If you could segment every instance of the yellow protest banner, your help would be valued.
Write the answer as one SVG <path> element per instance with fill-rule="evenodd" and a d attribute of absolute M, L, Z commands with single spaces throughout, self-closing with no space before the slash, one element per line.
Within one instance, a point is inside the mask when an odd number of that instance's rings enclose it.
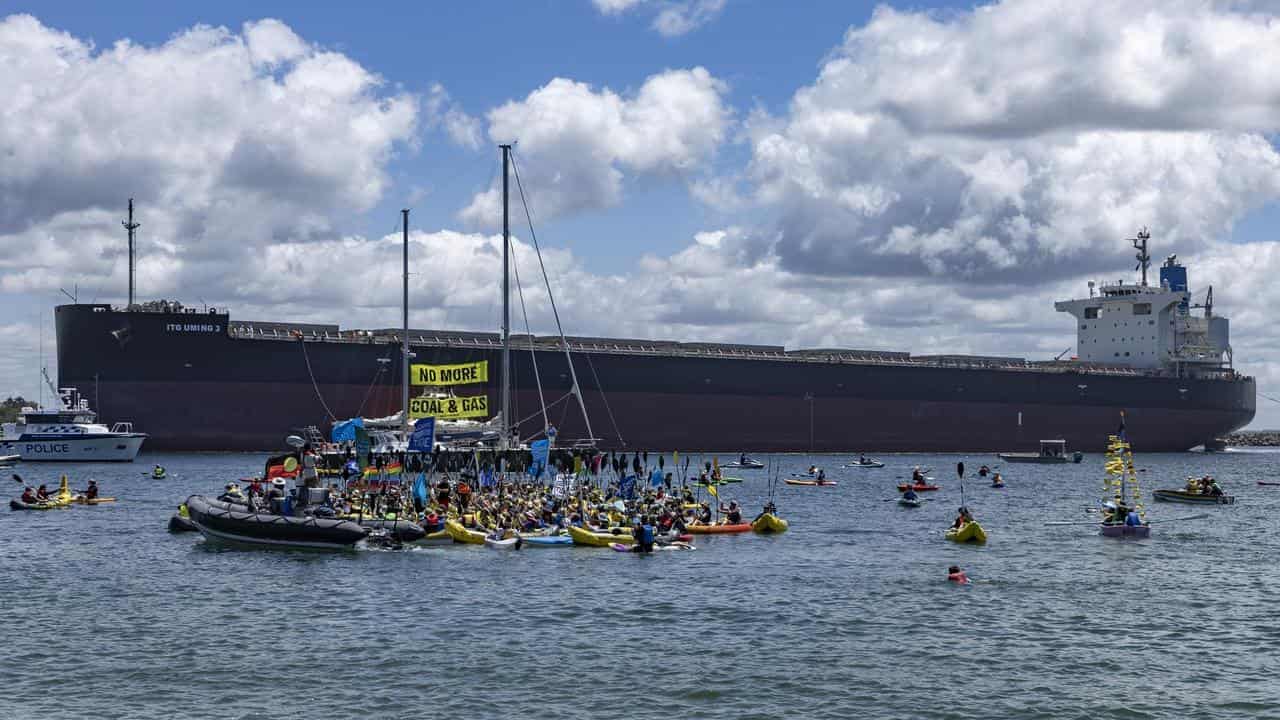
<path fill-rule="evenodd" d="M 485 417 L 489 416 L 487 395 L 438 398 L 421 397 L 415 398 L 410 398 L 409 413 L 411 419 L 416 419 L 428 417 L 436 417 L 444 419 L 451 419 Z"/>
<path fill-rule="evenodd" d="M 411 384 L 417 386 L 446 386 L 470 384 L 488 382 L 488 361 L 479 361 L 471 363 L 443 365 L 435 365 L 415 364 L 411 365 Z"/>

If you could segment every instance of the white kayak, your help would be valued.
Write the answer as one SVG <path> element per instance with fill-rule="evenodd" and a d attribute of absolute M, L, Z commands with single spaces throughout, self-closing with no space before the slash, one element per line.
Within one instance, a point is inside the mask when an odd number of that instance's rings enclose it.
<path fill-rule="evenodd" d="M 519 548 L 521 538 L 517 537 L 513 537 L 501 539 L 486 537 L 484 541 L 485 545 L 493 549 L 508 550 L 514 550 Z"/>

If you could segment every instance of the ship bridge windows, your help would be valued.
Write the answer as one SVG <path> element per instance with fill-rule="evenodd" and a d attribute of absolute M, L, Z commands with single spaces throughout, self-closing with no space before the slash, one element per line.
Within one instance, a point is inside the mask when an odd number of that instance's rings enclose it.
<path fill-rule="evenodd" d="M 1135 303 L 1132 307 L 1134 315 L 1150 315 L 1152 308 L 1151 303 Z"/>
<path fill-rule="evenodd" d="M 1086 307 L 1084 310 L 1084 319 L 1096 319 L 1099 317 L 1100 309 L 1099 307 Z"/>

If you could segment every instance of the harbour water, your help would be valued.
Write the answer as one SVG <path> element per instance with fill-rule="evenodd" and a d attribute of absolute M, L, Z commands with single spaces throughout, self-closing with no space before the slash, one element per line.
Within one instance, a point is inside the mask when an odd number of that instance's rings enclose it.
<path fill-rule="evenodd" d="M 63 471 L 77 488 L 92 476 L 116 505 L 0 514 L 0 577 L 10 629 L 2 654 L 9 690 L 0 695 L 0 717 L 12 719 L 89 718 L 544 717 L 803 718 L 1225 718 L 1280 717 L 1280 627 L 1273 602 L 1280 587 L 1280 488 L 1255 484 L 1275 477 L 1280 454 L 1266 451 L 1145 455 L 1135 448 L 1153 536 L 1144 542 L 1103 539 L 1094 526 L 1045 527 L 1045 521 L 1086 520 L 1103 493 L 1102 456 L 1087 455 L 1082 465 L 1002 465 L 1008 486 L 997 491 L 973 472 L 993 456 L 885 455 L 883 470 L 842 469 L 843 457 L 815 457 L 838 487 L 779 487 L 776 504 L 793 529 L 780 536 L 698 537 L 697 551 L 639 556 L 583 547 L 499 553 L 480 546 L 438 546 L 402 551 L 304 552 L 232 550 L 164 530 L 177 503 L 192 493 L 216 494 L 224 482 L 262 470 L 262 454 L 143 455 L 135 465 L 20 466 L 27 482 L 55 484 Z M 1205 508 L 1149 502 L 1150 491 L 1207 472 L 1238 500 L 1234 506 Z M 941 536 L 962 500 L 953 467 L 966 461 L 965 500 L 991 535 L 986 547 L 955 546 Z M 931 466 L 941 489 L 915 510 L 898 507 L 894 485 L 915 465 Z M 765 496 L 765 471 L 734 471 L 746 481 L 723 489 L 755 515 Z M 960 587 L 945 580 L 948 564 L 963 566 L 975 583 Z M 788 473 L 803 469 L 809 456 L 776 456 Z M 145 473 L 157 462 L 168 467 L 169 479 L 152 481 Z M 1203 512 L 1205 519 L 1160 523 Z"/>

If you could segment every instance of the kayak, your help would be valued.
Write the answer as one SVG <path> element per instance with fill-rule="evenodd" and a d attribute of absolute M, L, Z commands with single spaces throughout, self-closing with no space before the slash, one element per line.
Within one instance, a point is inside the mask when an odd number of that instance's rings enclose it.
<path fill-rule="evenodd" d="M 735 483 L 741 483 L 744 481 L 740 478 L 726 477 L 717 481 L 701 482 L 696 482 L 692 483 L 693 486 L 700 487 L 716 486 Z"/>
<path fill-rule="evenodd" d="M 851 468 L 872 469 L 885 467 L 885 463 L 878 461 L 869 461 L 871 462 L 862 463 L 856 462 L 843 465 L 846 468 Z"/>
<path fill-rule="evenodd" d="M 83 495 L 76 495 L 73 501 L 74 503 L 84 505 L 95 505 L 113 503 L 118 500 L 114 497 L 107 497 L 87 498 Z"/>
<path fill-rule="evenodd" d="M 445 530 L 454 542 L 466 544 L 484 544 L 486 536 L 485 532 L 469 529 L 456 520 L 450 519 L 445 522 Z"/>
<path fill-rule="evenodd" d="M 1151 529 L 1149 524 L 1132 526 L 1121 524 L 1114 524 L 1100 523 L 1101 534 L 1106 537 L 1122 537 L 1149 538 Z"/>
<path fill-rule="evenodd" d="M 58 509 L 67 507 L 73 502 L 73 498 L 70 493 L 64 494 L 59 493 L 51 496 L 46 501 L 39 501 L 32 503 L 26 503 L 19 499 L 11 499 L 10 504 L 11 511 L 32 511 Z"/>
<path fill-rule="evenodd" d="M 1257 481 L 1257 484 L 1261 486 L 1280 486 L 1280 482 L 1261 481 Z"/>
<path fill-rule="evenodd" d="M 631 535 L 620 532 L 619 533 L 595 532 L 576 526 L 570 526 L 568 530 L 571 540 L 576 545 L 592 547 L 607 547 L 614 543 L 620 543 L 628 545 L 634 544 L 635 540 Z"/>
<path fill-rule="evenodd" d="M 568 535 L 557 535 L 553 536 L 535 535 L 522 536 L 524 546 L 534 548 L 566 547 L 574 544 L 573 539 Z"/>
<path fill-rule="evenodd" d="M 744 461 L 737 461 L 721 464 L 720 467 L 725 468 L 752 469 L 763 469 L 765 464 L 749 458 Z"/>
<path fill-rule="evenodd" d="M 691 525 L 686 527 L 687 532 L 694 534 L 731 534 L 747 532 L 753 529 L 751 523 L 738 523 L 736 524 Z"/>
<path fill-rule="evenodd" d="M 813 480 L 785 479 L 784 483 L 795 486 L 834 486 L 838 484 L 836 481 L 830 480 L 821 480 L 823 481 Z"/>
<path fill-rule="evenodd" d="M 1005 487 L 1005 483 L 992 483 L 990 487 L 1000 489 L 998 488 L 1003 488 Z"/>
<path fill-rule="evenodd" d="M 1182 490 L 1172 490 L 1158 489 L 1153 492 L 1154 499 L 1162 501 L 1189 504 L 1234 504 L 1234 497 L 1227 495 L 1209 495 L 1189 492 Z"/>
<path fill-rule="evenodd" d="M 957 529 L 955 528 L 948 529 L 945 533 L 945 537 L 949 540 L 959 543 L 964 543 L 971 542 L 980 544 L 985 543 L 987 539 L 987 535 L 981 525 L 975 521 L 970 521 Z"/>
<path fill-rule="evenodd" d="M 484 538 L 484 544 L 490 548 L 502 550 L 514 550 L 519 549 L 522 543 L 522 539 L 518 536 L 499 539 L 488 537 Z"/>
<path fill-rule="evenodd" d="M 910 488 L 916 492 L 931 491 L 935 491 L 940 489 L 940 487 L 936 485 L 914 485 L 898 484 L 898 492 L 904 492 Z"/>
<path fill-rule="evenodd" d="M 785 532 L 789 527 L 789 522 L 772 513 L 765 513 L 751 523 L 752 529 L 758 533 L 778 533 Z"/>
<path fill-rule="evenodd" d="M 417 542 L 421 543 L 431 543 L 452 542 L 452 537 L 447 529 L 443 528 L 438 530 L 427 533 L 422 539 Z"/>
<path fill-rule="evenodd" d="M 910 499 L 905 497 L 898 500 L 898 504 L 902 506 L 907 507 L 917 508 L 921 506 L 922 502 L 918 499 Z"/>

